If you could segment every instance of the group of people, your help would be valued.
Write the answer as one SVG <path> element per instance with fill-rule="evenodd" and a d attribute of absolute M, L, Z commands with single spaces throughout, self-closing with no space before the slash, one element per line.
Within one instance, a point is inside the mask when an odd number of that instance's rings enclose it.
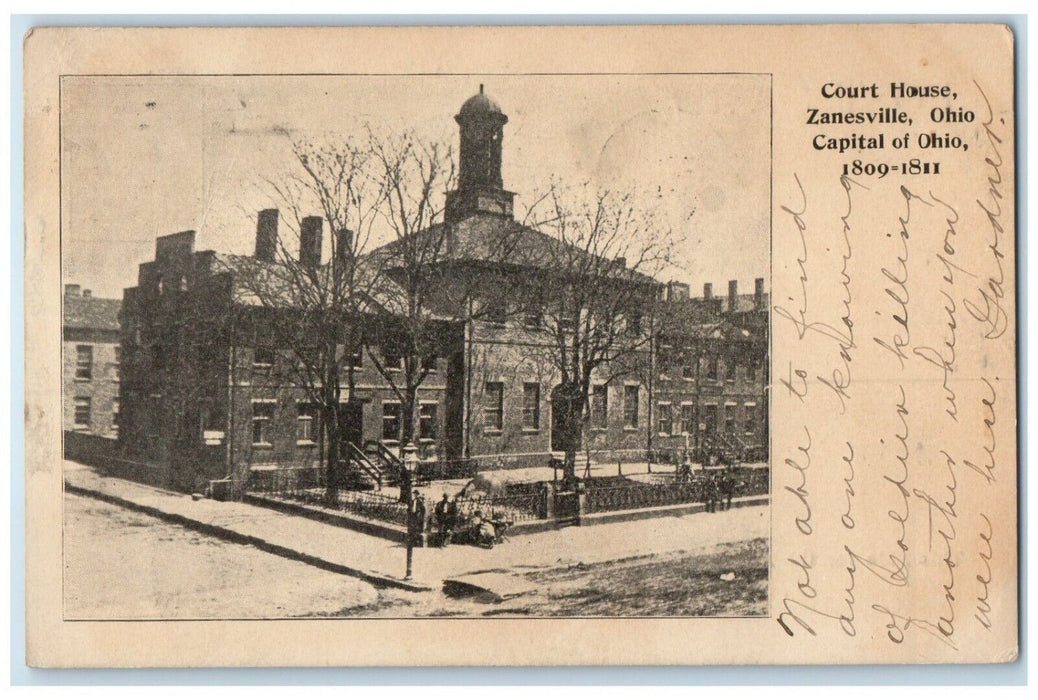
<path fill-rule="evenodd" d="M 737 485 L 731 465 L 719 471 L 707 470 L 703 476 L 703 484 L 702 499 L 706 506 L 706 510 L 711 513 L 730 509 Z M 692 481 L 693 476 L 690 462 L 685 462 L 678 467 L 678 480 L 687 484 Z"/>
<path fill-rule="evenodd" d="M 448 494 L 444 493 L 442 499 L 437 504 L 434 511 L 434 516 L 439 536 L 439 546 L 444 547 L 449 546 L 459 519 L 457 502 L 457 498 L 450 499 Z"/>
<path fill-rule="evenodd" d="M 433 512 L 433 524 L 436 534 L 436 544 L 440 547 L 446 547 L 454 541 L 461 541 L 488 548 L 493 547 L 500 535 L 504 525 L 484 516 L 481 510 L 476 510 L 467 518 L 460 516 L 457 500 L 444 493 L 442 499 L 436 505 Z M 426 541 L 427 519 L 427 510 L 424 497 L 418 490 L 413 490 L 408 524 L 409 536 L 414 546 L 424 546 Z"/>
<path fill-rule="evenodd" d="M 710 473 L 706 475 L 703 490 L 703 499 L 706 505 L 706 510 L 711 513 L 730 509 L 735 490 L 736 483 L 730 466 L 719 473 Z"/>

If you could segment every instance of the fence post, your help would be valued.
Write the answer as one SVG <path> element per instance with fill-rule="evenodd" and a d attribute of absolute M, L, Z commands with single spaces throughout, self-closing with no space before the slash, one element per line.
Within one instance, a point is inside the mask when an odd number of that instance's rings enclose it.
<path fill-rule="evenodd" d="M 576 485 L 577 503 L 577 512 L 575 517 L 575 521 L 578 526 L 582 524 L 583 515 L 586 513 L 586 500 L 587 496 L 586 491 L 586 484 L 582 481 L 578 481 Z"/>
<path fill-rule="evenodd" d="M 554 494 L 550 482 L 540 482 L 539 486 L 540 496 L 540 504 L 538 516 L 542 519 L 550 519 L 554 517 Z"/>

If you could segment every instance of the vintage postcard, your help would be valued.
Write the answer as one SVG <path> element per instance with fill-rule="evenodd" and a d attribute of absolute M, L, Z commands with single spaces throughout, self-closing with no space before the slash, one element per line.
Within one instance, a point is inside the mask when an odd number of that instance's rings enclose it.
<path fill-rule="evenodd" d="M 1005 25 L 902 25 L 197 29 L 36 29 L 25 40 L 27 660 L 40 667 L 201 666 L 956 663 L 1012 661 L 1018 656 L 1014 39 Z"/>

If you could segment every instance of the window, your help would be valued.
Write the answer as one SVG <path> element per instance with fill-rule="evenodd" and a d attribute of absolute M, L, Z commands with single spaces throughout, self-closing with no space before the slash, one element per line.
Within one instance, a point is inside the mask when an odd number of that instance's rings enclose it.
<path fill-rule="evenodd" d="M 756 404 L 746 404 L 743 408 L 743 415 L 744 431 L 747 433 L 753 433 L 756 429 Z"/>
<path fill-rule="evenodd" d="M 561 316 L 558 320 L 558 328 L 561 333 L 570 334 L 575 333 L 576 329 L 576 322 L 574 316 Z"/>
<path fill-rule="evenodd" d="M 630 317 L 627 323 L 627 329 L 630 334 L 635 335 L 640 335 L 642 332 L 642 318 L 641 314 L 635 313 L 630 316 Z"/>
<path fill-rule="evenodd" d="M 504 385 L 500 382 L 487 382 L 485 385 L 484 396 L 484 427 L 486 431 L 500 432 L 503 428 L 503 397 Z"/>
<path fill-rule="evenodd" d="M 353 368 L 361 368 L 363 365 L 363 350 L 358 350 L 349 354 L 349 360 Z"/>
<path fill-rule="evenodd" d="M 707 379 L 715 381 L 718 379 L 719 362 L 717 356 L 711 355 L 706 358 L 707 370 Z"/>
<path fill-rule="evenodd" d="M 682 362 L 681 375 L 683 379 L 688 380 L 694 379 L 694 365 L 695 359 L 693 355 L 690 351 L 687 351 L 682 354 Z"/>
<path fill-rule="evenodd" d="M 400 439 L 402 408 L 400 402 L 383 402 L 382 429 L 382 440 L 395 442 Z"/>
<path fill-rule="evenodd" d="M 202 399 L 199 408 L 199 428 L 202 441 L 205 445 L 218 445 L 222 444 L 225 437 L 224 427 L 221 421 L 222 417 L 215 407 L 212 399 Z"/>
<path fill-rule="evenodd" d="M 75 378 L 78 380 L 92 380 L 93 355 L 93 347 L 89 345 L 78 345 L 76 348 L 77 357 Z"/>
<path fill-rule="evenodd" d="M 659 411 L 658 418 L 658 430 L 661 435 L 671 435 L 673 428 L 673 422 L 672 405 L 669 403 L 660 403 L 658 406 Z"/>
<path fill-rule="evenodd" d="M 422 369 L 427 372 L 432 373 L 437 371 L 438 356 L 435 354 L 426 355 L 422 360 Z"/>
<path fill-rule="evenodd" d="M 724 432 L 727 434 L 733 434 L 736 430 L 736 409 L 734 405 L 726 405 L 724 413 Z"/>
<path fill-rule="evenodd" d="M 117 398 L 112 400 L 112 413 L 111 426 L 113 429 L 117 429 L 119 425 L 120 409 L 120 400 Z"/>
<path fill-rule="evenodd" d="M 671 368 L 675 363 L 676 354 L 673 346 L 668 344 L 660 344 L 658 354 L 658 365 L 661 378 L 668 378 Z"/>
<path fill-rule="evenodd" d="M 153 343 L 151 349 L 153 368 L 157 370 L 164 370 L 167 368 L 169 359 L 169 354 L 166 346 L 161 343 Z"/>
<path fill-rule="evenodd" d="M 683 434 L 693 434 L 695 426 L 694 419 L 694 404 L 682 404 L 680 408 L 680 422 L 681 420 L 680 431 Z"/>
<path fill-rule="evenodd" d="M 487 302 L 485 309 L 485 313 L 486 317 L 490 323 L 501 326 L 505 325 L 508 311 L 505 304 L 498 300 L 492 300 Z"/>
<path fill-rule="evenodd" d="M 293 363 L 298 369 L 313 368 L 318 367 L 322 359 L 321 351 L 318 346 L 304 345 L 294 349 Z M 276 353 L 271 348 L 269 351 L 269 358 L 264 358 L 264 362 L 263 367 L 269 367 L 274 364 L 276 357 Z"/>
<path fill-rule="evenodd" d="M 272 440 L 272 425 L 275 409 L 275 404 L 271 402 L 254 402 L 252 405 L 252 443 L 255 445 L 270 445 Z"/>
<path fill-rule="evenodd" d="M 389 351 L 384 352 L 384 358 L 385 368 L 390 371 L 401 371 L 403 368 L 403 356 L 395 352 Z"/>
<path fill-rule="evenodd" d="M 535 431 L 540 429 L 540 385 L 537 383 L 524 383 L 523 388 L 523 404 L 522 427 L 525 430 Z"/>
<path fill-rule="evenodd" d="M 755 361 L 751 360 L 746 364 L 746 379 L 750 381 L 755 381 L 756 379 L 757 370 Z"/>
<path fill-rule="evenodd" d="M 74 421 L 76 429 L 89 429 L 91 421 L 91 405 L 92 401 L 90 397 L 76 397 L 74 400 Z"/>
<path fill-rule="evenodd" d="M 542 314 L 538 311 L 532 311 L 524 314 L 523 317 L 523 325 L 528 328 L 533 329 L 539 329 L 542 324 Z"/>
<path fill-rule="evenodd" d="M 624 387 L 624 427 L 629 429 L 638 427 L 639 417 L 639 387 L 635 385 L 629 385 Z"/>
<path fill-rule="evenodd" d="M 296 439 L 297 443 L 313 443 L 315 438 L 315 431 L 316 405 L 309 403 L 297 403 Z"/>
<path fill-rule="evenodd" d="M 733 358 L 725 361 L 725 378 L 727 382 L 734 382 L 736 379 L 736 375 L 737 365 Z"/>
<path fill-rule="evenodd" d="M 438 407 L 437 403 L 422 403 L 419 407 L 419 439 L 423 441 L 435 441 L 438 436 L 438 423 L 437 419 Z"/>
<path fill-rule="evenodd" d="M 275 354 L 273 349 L 269 347 L 258 347 L 254 349 L 253 364 L 254 368 L 261 369 L 267 369 L 273 366 L 275 358 Z"/>
<path fill-rule="evenodd" d="M 608 390 L 605 384 L 594 385 L 592 390 L 591 407 L 591 426 L 595 429 L 606 429 L 608 424 Z"/>

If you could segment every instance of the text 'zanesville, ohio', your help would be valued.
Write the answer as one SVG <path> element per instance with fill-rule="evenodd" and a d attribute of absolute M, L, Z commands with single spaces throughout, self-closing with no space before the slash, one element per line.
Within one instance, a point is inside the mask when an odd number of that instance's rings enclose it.
<path fill-rule="evenodd" d="M 910 175 L 940 175 L 942 162 L 930 159 L 945 150 L 968 151 L 968 145 L 955 130 L 956 125 L 972 124 L 977 118 L 974 109 L 958 104 L 958 91 L 952 85 L 916 85 L 903 82 L 851 84 L 827 82 L 820 87 L 819 95 L 829 102 L 819 107 L 808 107 L 806 111 L 806 125 L 827 127 L 812 134 L 811 143 L 816 151 L 843 154 L 890 150 L 899 152 L 895 158 L 876 158 L 876 162 L 851 161 L 842 164 L 842 175 L 876 175 L 883 177 L 891 173 Z"/>

